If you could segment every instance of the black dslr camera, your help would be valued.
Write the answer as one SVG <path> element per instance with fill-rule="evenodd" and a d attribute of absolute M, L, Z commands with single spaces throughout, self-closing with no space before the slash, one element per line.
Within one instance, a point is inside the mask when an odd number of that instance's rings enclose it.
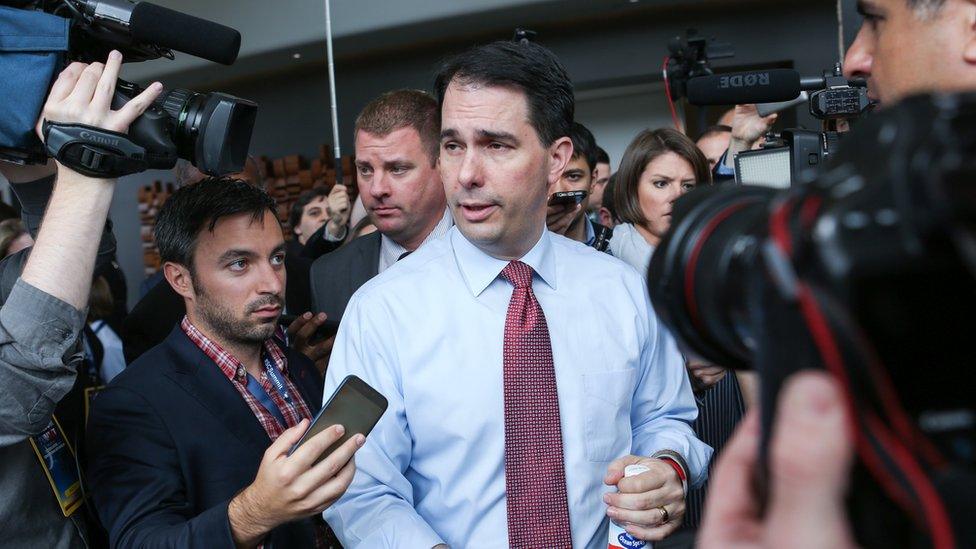
<path fill-rule="evenodd" d="M 696 189 L 675 202 L 671 229 L 659 245 L 649 266 L 648 285 L 656 312 L 689 353 L 721 366 L 757 369 L 762 381 L 764 454 L 772 424 L 777 394 L 786 377 L 800 369 L 825 368 L 841 383 L 852 418 L 858 456 L 849 497 L 849 513 L 859 543 L 868 547 L 976 547 L 976 374 L 971 322 L 976 300 L 976 94 L 914 97 L 863 122 L 840 146 L 826 170 L 812 182 L 781 191 L 765 187 L 712 186 Z"/>
<path fill-rule="evenodd" d="M 232 65 L 240 48 L 240 34 L 233 29 L 146 2 L 134 3 L 128 0 L 54 0 L 24 1 L 0 0 L 0 4 L 12 5 L 20 10 L 0 7 L 9 27 L 24 34 L 10 39 L 35 43 L 32 50 L 0 49 L 0 65 L 6 74 L 29 70 L 36 74 L 41 69 L 52 73 L 13 97 L 4 97 L 0 123 L 0 160 L 22 163 L 44 162 L 49 155 L 87 176 L 116 177 L 151 169 L 171 169 L 179 158 L 186 159 L 202 171 L 215 176 L 243 170 L 257 111 L 256 103 L 221 93 L 199 93 L 182 89 L 165 90 L 124 135 L 82 125 L 67 125 L 48 120 L 43 129 L 45 144 L 33 134 L 33 123 L 40 115 L 39 110 L 55 76 L 67 61 L 102 62 L 113 48 L 121 52 L 125 61 L 143 61 L 162 57 L 173 58 L 172 49 L 214 61 Z M 117 109 L 143 90 L 137 85 L 119 79 L 112 107 Z M 39 51 L 30 30 L 40 25 L 68 34 L 60 40 L 47 40 Z"/>

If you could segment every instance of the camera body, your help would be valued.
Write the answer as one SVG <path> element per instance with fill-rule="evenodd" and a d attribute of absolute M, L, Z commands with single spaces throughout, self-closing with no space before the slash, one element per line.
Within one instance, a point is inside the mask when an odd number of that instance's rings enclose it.
<path fill-rule="evenodd" d="M 729 367 L 758 369 L 762 383 L 762 402 L 773 403 L 785 379 L 800 369 L 822 368 L 831 372 L 842 386 L 851 413 L 859 459 L 849 506 L 859 543 L 869 547 L 930 547 L 929 541 L 953 536 L 958 547 L 976 545 L 971 494 L 976 488 L 976 374 L 968 365 L 976 354 L 969 343 L 971 324 L 965 321 L 976 307 L 976 161 L 976 96 L 972 95 L 916 97 L 869 119 L 833 153 L 828 168 L 810 182 L 781 191 L 763 187 L 708 187 L 688 193 L 674 204 L 672 228 L 655 251 L 647 276 L 655 311 L 687 351 L 710 362 Z M 768 442 L 775 406 L 763 406 L 764 443 Z"/>
<path fill-rule="evenodd" d="M 785 188 L 816 176 L 826 165 L 829 158 L 836 150 L 844 134 L 840 129 L 848 130 L 853 121 L 868 112 L 872 106 L 867 96 L 866 83 L 862 80 L 849 81 L 843 77 L 839 62 L 831 72 L 825 71 L 822 77 L 800 78 L 800 88 L 811 92 L 807 100 L 809 112 L 815 118 L 825 122 L 823 131 L 818 131 L 794 128 L 767 135 L 765 143 L 761 150 L 740 152 L 735 159 L 735 180 L 738 184 L 759 185 L 777 188 Z"/>
<path fill-rule="evenodd" d="M 127 136 L 105 136 L 96 128 L 80 131 L 76 128 L 59 128 L 57 144 L 43 144 L 34 133 L 34 125 L 54 78 L 68 60 L 89 62 L 103 60 L 111 49 L 119 49 L 127 62 L 174 56 L 169 46 L 185 49 L 202 56 L 232 62 L 239 48 L 240 38 L 238 31 L 144 2 L 134 3 L 127 0 L 64 0 L 58 3 L 42 2 L 20 2 L 17 9 L 0 7 L 5 20 L 2 24 L 13 46 L 9 49 L 0 48 L 0 67 L 12 73 L 28 70 L 41 76 L 23 89 L 10 90 L 2 96 L 4 127 L 0 128 L 0 160 L 23 164 L 45 162 L 49 155 L 86 174 L 115 177 L 148 169 L 171 169 L 179 158 L 185 158 L 206 174 L 219 175 L 241 171 L 245 163 L 257 109 L 256 103 L 221 93 L 204 94 L 182 89 L 167 90 L 131 125 Z M 136 85 L 119 79 L 112 107 L 118 109 L 142 90 Z M 17 42 L 37 44 L 38 22 L 46 26 L 46 33 L 60 35 L 39 51 L 18 49 Z M 210 51 L 195 38 L 182 35 L 210 29 L 221 46 Z M 50 126 L 58 127 L 58 121 L 47 121 Z M 38 65 L 39 54 L 43 55 L 43 66 Z"/>

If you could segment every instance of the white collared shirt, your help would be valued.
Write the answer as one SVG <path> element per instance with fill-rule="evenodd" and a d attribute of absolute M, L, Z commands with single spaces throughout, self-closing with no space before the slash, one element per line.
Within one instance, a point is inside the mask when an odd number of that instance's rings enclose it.
<path fill-rule="evenodd" d="M 386 235 L 382 233 L 378 269 L 377 273 L 381 273 L 399 260 L 402 255 L 408 251 L 408 250 Z M 421 246 L 446 234 L 454 225 L 453 218 L 449 209 L 446 209 L 441 219 L 420 245 Z"/>
<path fill-rule="evenodd" d="M 503 548 L 508 546 L 504 464 L 503 332 L 513 285 L 498 276 L 507 263 L 481 252 L 455 228 L 365 284 L 351 299 L 342 321 L 326 376 L 325 395 L 330 395 L 347 374 L 359 376 L 386 396 L 390 406 L 356 456 L 357 476 L 344 497 L 323 514 L 346 547 L 428 548 L 442 542 L 458 548 Z M 558 393 L 573 547 L 594 549 L 606 547 L 608 522 L 602 495 L 612 489 L 602 483 L 610 461 L 629 454 L 650 455 L 663 448 L 677 451 L 687 458 L 692 486 L 702 482 L 712 450 L 696 439 L 690 425 L 698 413 L 681 357 L 671 336 L 656 322 L 641 275 L 618 259 L 544 230 L 541 239 L 521 260 L 534 268 L 533 290 L 545 314 L 551 340 Z"/>

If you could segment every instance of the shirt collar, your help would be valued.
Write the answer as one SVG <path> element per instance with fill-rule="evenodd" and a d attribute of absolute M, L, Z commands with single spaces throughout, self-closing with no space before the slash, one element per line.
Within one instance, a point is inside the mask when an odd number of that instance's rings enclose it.
<path fill-rule="evenodd" d="M 233 355 L 224 349 L 219 344 L 208 337 L 189 321 L 188 316 L 184 315 L 180 325 L 182 329 L 189 339 L 207 355 L 212 361 L 216 363 L 224 375 L 232 381 L 246 383 L 246 374 L 242 363 Z M 285 356 L 275 343 L 270 338 L 264 342 L 264 353 L 261 358 L 269 357 L 281 373 L 287 374 L 287 360 Z M 280 332 L 280 328 L 276 330 L 276 335 Z"/>
<path fill-rule="evenodd" d="M 473 295 L 477 297 L 498 277 L 509 261 L 496 258 L 489 255 L 481 250 L 473 244 L 455 227 L 450 231 L 450 237 L 456 260 L 464 279 Z M 556 275 L 555 262 L 552 250 L 551 233 L 545 228 L 539 240 L 519 261 L 528 264 L 540 279 L 553 289 L 556 289 Z"/>
<path fill-rule="evenodd" d="M 389 237 L 381 233 L 380 271 L 384 270 L 399 260 L 402 255 L 408 251 L 402 246 Z M 449 209 L 446 209 L 441 219 L 438 223 L 422 242 L 421 247 L 428 242 L 444 235 L 450 230 L 454 223 Z"/>

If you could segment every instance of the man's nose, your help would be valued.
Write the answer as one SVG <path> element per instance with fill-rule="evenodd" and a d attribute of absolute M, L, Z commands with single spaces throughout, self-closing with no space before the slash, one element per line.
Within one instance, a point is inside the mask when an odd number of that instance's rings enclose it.
<path fill-rule="evenodd" d="M 844 76 L 849 79 L 858 77 L 863 78 L 868 78 L 871 74 L 873 59 L 873 55 L 869 47 L 867 34 L 871 32 L 862 25 L 854 41 L 845 56 L 843 67 Z"/>

